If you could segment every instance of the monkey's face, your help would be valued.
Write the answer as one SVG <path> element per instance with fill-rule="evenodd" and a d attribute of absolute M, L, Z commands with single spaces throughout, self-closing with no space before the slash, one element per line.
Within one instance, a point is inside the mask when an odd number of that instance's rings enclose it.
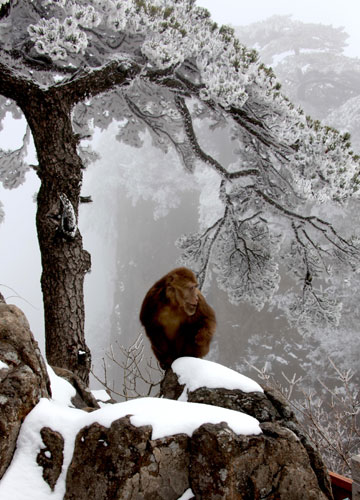
<path fill-rule="evenodd" d="M 197 284 L 193 282 L 187 282 L 180 286 L 176 287 L 176 298 L 178 303 L 183 309 L 188 316 L 194 315 L 196 311 L 199 299 L 198 294 Z"/>
<path fill-rule="evenodd" d="M 185 268 L 180 268 L 175 270 L 167 275 L 166 290 L 166 295 L 172 307 L 177 309 L 180 312 L 184 313 L 188 316 L 193 316 L 196 312 L 199 300 L 199 292 L 196 278 L 193 272 Z"/>

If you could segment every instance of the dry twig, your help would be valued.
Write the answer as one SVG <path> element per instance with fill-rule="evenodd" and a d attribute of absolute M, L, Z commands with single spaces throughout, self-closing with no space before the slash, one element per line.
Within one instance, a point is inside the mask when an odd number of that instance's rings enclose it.
<path fill-rule="evenodd" d="M 330 358 L 329 360 L 336 377 L 336 383 L 332 389 L 322 381 L 318 380 L 323 390 L 320 394 L 313 390 L 299 390 L 303 397 L 299 399 L 293 398 L 295 388 L 302 381 L 302 377 L 296 378 L 296 373 L 291 379 L 281 372 L 288 386 L 285 386 L 274 379 L 272 375 L 268 373 L 266 364 L 261 370 L 248 363 L 249 366 L 255 370 L 261 380 L 281 391 L 295 411 L 303 431 L 322 455 L 329 469 L 340 474 L 351 476 L 351 457 L 360 452 L 360 391 L 352 382 L 353 374 L 351 370 L 341 371 Z"/>
<path fill-rule="evenodd" d="M 143 336 L 141 332 L 131 346 L 127 348 L 122 345 L 116 344 L 120 355 L 115 353 L 112 344 L 110 347 L 110 352 L 106 354 L 107 359 L 114 365 L 119 367 L 122 372 L 122 391 L 115 390 L 115 385 L 113 380 L 111 387 L 108 378 L 106 361 L 103 358 L 103 379 L 96 375 L 92 369 L 92 374 L 96 380 L 100 382 L 112 397 L 124 400 L 134 399 L 140 397 L 158 396 L 159 392 L 158 387 L 159 387 L 163 372 L 157 362 L 154 365 L 154 359 L 150 357 L 150 360 L 145 361 L 144 356 L 144 351 Z"/>

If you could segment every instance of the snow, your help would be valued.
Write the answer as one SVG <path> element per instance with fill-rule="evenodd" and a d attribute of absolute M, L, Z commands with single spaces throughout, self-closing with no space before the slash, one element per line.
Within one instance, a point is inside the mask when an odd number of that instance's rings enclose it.
<path fill-rule="evenodd" d="M 178 401 L 156 398 L 143 398 L 107 406 L 91 413 L 65 407 L 57 402 L 61 399 L 56 395 L 57 401 L 42 399 L 27 417 L 24 422 L 19 435 L 16 451 L 11 465 L 0 482 L 0 499 L 14 498 L 18 500 L 60 500 L 64 497 L 66 472 L 72 457 L 75 438 L 80 429 L 95 422 L 106 427 L 110 426 L 113 421 L 130 414 L 130 422 L 137 427 L 149 425 L 153 427 L 152 440 L 179 433 L 184 433 L 191 436 L 195 429 L 204 423 L 219 423 L 225 421 L 235 433 L 248 435 L 261 433 L 258 421 L 249 415 L 218 407 L 195 403 L 187 403 Z M 40 434 L 42 427 L 49 427 L 53 430 L 61 433 L 65 442 L 63 469 L 53 493 L 42 477 L 42 468 L 37 465 L 36 458 L 40 448 L 44 447 Z"/>
<path fill-rule="evenodd" d="M 189 436 L 204 423 L 215 423 L 226 422 L 235 433 L 246 435 L 260 434 L 261 430 L 258 421 L 252 417 L 243 413 L 209 405 L 157 398 L 143 398 L 116 404 L 109 404 L 100 409 L 90 413 L 70 407 L 74 390 L 71 385 L 56 375 L 48 365 L 49 376 L 51 380 L 53 399 L 50 400 L 43 398 L 27 416 L 21 428 L 13 461 L 0 482 L 0 499 L 13 498 L 17 500 L 62 500 L 64 496 L 66 472 L 72 457 L 76 435 L 84 427 L 96 422 L 105 427 L 109 427 L 114 421 L 129 414 L 132 425 L 139 426 L 152 426 L 152 439 L 158 439 L 172 434 L 184 433 Z M 240 388 L 250 390 L 259 390 L 260 386 L 246 378 L 242 379 L 237 372 L 225 369 L 218 364 L 192 358 L 183 358 L 173 363 L 176 369 L 186 378 L 184 371 L 189 370 L 197 384 L 213 387 L 214 383 L 212 376 L 216 375 L 218 381 L 225 381 L 228 387 Z M 42 427 L 49 427 L 53 430 L 60 432 L 64 439 L 64 462 L 61 474 L 53 492 L 42 477 L 43 469 L 35 463 L 37 455 L 44 446 L 40 433 Z M 192 497 L 191 489 L 182 494 L 181 500 L 185 500 Z M 209 384 L 204 380 L 205 374 L 209 377 Z"/>
<path fill-rule="evenodd" d="M 9 366 L 4 362 L 0 360 L 0 370 L 3 369 L 9 369 Z"/>
<path fill-rule="evenodd" d="M 41 399 L 39 403 L 27 417 L 24 422 L 18 437 L 17 446 L 11 465 L 1 480 L 0 485 L 0 500 L 12 498 L 19 500 L 45 500 L 50 499 L 59 500 L 64 498 L 66 469 L 71 457 L 76 431 L 75 425 L 79 425 L 84 412 L 80 410 L 67 408 L 56 402 L 45 399 Z M 49 427 L 55 431 L 60 431 L 65 440 L 64 466 L 53 495 L 49 486 L 42 478 L 42 468 L 37 465 L 36 458 L 40 448 L 45 448 L 39 432 L 44 427 Z"/>
<path fill-rule="evenodd" d="M 180 433 L 184 433 L 190 436 L 200 426 L 204 423 L 211 423 L 215 424 L 225 421 L 235 433 L 240 434 L 248 435 L 261 433 L 258 421 L 246 414 L 218 407 L 203 404 L 153 398 L 143 398 L 119 404 L 123 406 L 122 411 L 126 409 L 127 414 L 134 412 L 134 416 L 131 419 L 131 423 L 136 426 L 151 425 L 153 428 L 152 439 L 158 439 L 166 436 Z M 102 410 L 109 410 L 109 408 Z"/>
<path fill-rule="evenodd" d="M 183 357 L 174 361 L 172 365 L 172 369 L 178 376 L 178 380 L 181 385 L 185 385 L 184 391 L 179 399 L 184 401 L 187 400 L 187 391 L 191 392 L 201 387 L 214 388 L 222 388 L 232 390 L 238 389 L 246 393 L 253 392 L 263 392 L 262 388 L 257 382 L 231 369 L 219 364 L 206 360 L 189 357 Z"/>
<path fill-rule="evenodd" d="M 54 371 L 50 365 L 47 365 L 47 369 L 51 384 L 52 396 L 52 400 L 64 406 L 73 407 L 71 400 L 76 394 L 75 388 L 67 381 L 63 378 L 56 375 Z"/>
<path fill-rule="evenodd" d="M 105 402 L 110 400 L 111 398 L 108 393 L 104 390 L 100 390 L 92 390 L 91 392 L 97 401 Z"/>
<path fill-rule="evenodd" d="M 188 500 L 194 497 L 195 496 L 190 488 L 186 490 L 182 496 L 177 499 L 179 500 Z"/>

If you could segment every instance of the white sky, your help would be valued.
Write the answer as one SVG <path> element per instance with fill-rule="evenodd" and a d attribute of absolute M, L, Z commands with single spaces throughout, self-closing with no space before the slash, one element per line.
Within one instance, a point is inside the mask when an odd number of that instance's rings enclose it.
<path fill-rule="evenodd" d="M 235 26 L 246 25 L 263 20 L 273 15 L 286 15 L 291 14 L 293 18 L 307 23 L 310 22 L 332 25 L 335 27 L 344 27 L 349 36 L 348 42 L 349 46 L 346 51 L 346 55 L 354 57 L 360 57 L 360 0 L 291 0 L 247 0 L 197 0 L 197 4 L 206 8 L 211 12 L 213 20 L 221 24 L 229 24 Z"/>

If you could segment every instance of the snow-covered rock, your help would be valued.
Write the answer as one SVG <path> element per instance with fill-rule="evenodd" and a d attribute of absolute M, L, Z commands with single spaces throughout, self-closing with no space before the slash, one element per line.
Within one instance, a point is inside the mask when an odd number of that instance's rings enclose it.
<path fill-rule="evenodd" d="M 237 499 L 262 497 L 295 500 L 301 498 L 331 499 L 330 483 L 321 458 L 304 439 L 292 413 L 280 396 L 236 372 L 218 364 L 196 358 L 183 358 L 176 360 L 162 382 L 162 398 L 143 398 L 116 404 L 109 403 L 90 412 L 74 407 L 75 397 L 81 395 L 80 407 L 94 399 L 84 387 L 79 391 L 76 380 L 68 372 L 48 370 L 31 335 L 26 319 L 16 307 L 0 303 L 0 376 L 2 380 L 0 399 L 0 429 L 5 439 L 1 440 L 1 463 L 4 474 L 0 482 L 0 498 L 15 498 L 19 500 L 111 500 L 115 499 L 176 500 L 180 498 Z"/>
<path fill-rule="evenodd" d="M 0 439 L 0 478 L 2 477 L 11 461 L 16 445 L 18 435 L 22 422 L 28 413 L 32 410 L 42 397 L 48 397 L 50 393 L 50 384 L 45 365 L 37 344 L 32 334 L 27 320 L 21 310 L 13 305 L 8 305 L 1 299 L 0 304 Z"/>

